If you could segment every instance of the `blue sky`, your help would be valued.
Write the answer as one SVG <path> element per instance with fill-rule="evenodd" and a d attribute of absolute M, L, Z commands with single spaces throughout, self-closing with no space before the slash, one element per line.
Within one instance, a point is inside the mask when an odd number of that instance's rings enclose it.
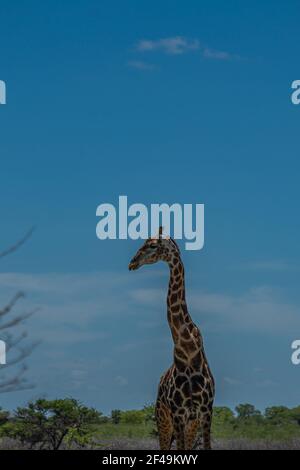
<path fill-rule="evenodd" d="M 0 107 L 1 165 L 1 246 L 7 246 L 34 224 L 38 227 L 31 240 L 17 253 L 1 261 L 0 300 L 3 305 L 17 289 L 28 294 L 18 309 L 41 307 L 41 311 L 26 324 L 31 337 L 43 341 L 29 361 L 29 375 L 36 389 L 0 397 L 2 405 L 12 408 L 42 394 L 49 397 L 71 395 L 106 412 L 113 408 L 135 408 L 154 400 L 159 377 L 172 360 L 172 345 L 166 319 L 165 297 L 169 270 L 161 264 L 130 274 L 127 270 L 128 261 L 140 244 L 133 241 L 97 241 L 95 208 L 103 202 L 117 203 L 119 194 L 128 194 L 129 203 L 205 203 L 205 248 L 199 252 L 183 251 L 187 280 L 187 293 L 191 314 L 202 330 L 210 362 L 217 381 L 217 404 L 233 406 L 246 400 L 260 407 L 276 404 L 299 405 L 299 368 L 290 364 L 290 343 L 300 336 L 299 258 L 299 130 L 300 108 L 291 104 L 291 81 L 298 79 L 299 2 L 236 1 L 144 2 L 105 1 L 41 2 L 1 1 L 0 78 L 7 84 L 7 105 Z"/>

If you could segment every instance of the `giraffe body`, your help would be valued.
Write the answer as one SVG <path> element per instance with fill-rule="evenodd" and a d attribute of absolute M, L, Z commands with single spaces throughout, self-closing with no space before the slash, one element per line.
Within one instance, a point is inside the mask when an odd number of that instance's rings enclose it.
<path fill-rule="evenodd" d="M 167 301 L 168 320 L 174 344 L 174 357 L 172 366 L 162 375 L 159 385 L 156 406 L 156 418 L 161 450 L 170 450 L 173 441 L 176 440 L 177 449 L 186 450 L 193 448 L 200 429 L 202 430 L 203 444 L 205 449 L 211 449 L 210 433 L 214 395 L 214 380 L 206 358 L 201 334 L 198 328 L 193 322 L 188 312 L 185 296 L 184 269 L 178 246 L 174 240 L 161 238 L 161 229 L 160 237 L 156 239 L 148 239 L 137 253 L 128 267 L 133 270 L 145 264 L 151 264 L 161 260 L 168 263 L 170 270 L 170 277 Z"/>

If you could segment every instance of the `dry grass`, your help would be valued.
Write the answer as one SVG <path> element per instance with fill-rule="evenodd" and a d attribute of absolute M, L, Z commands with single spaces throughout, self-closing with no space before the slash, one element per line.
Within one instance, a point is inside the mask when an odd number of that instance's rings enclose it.
<path fill-rule="evenodd" d="M 214 450 L 300 450 L 300 439 L 294 439 L 280 442 L 268 440 L 229 439 L 217 439 L 212 441 L 212 446 Z M 159 448 L 157 440 L 148 438 L 142 439 L 119 438 L 108 441 L 106 443 L 102 443 L 101 448 L 107 450 L 158 450 Z"/>
<path fill-rule="evenodd" d="M 213 450 L 300 450 L 300 439 L 292 439 L 285 441 L 258 440 L 240 439 L 215 439 L 212 444 Z M 109 440 L 98 442 L 94 446 L 88 447 L 100 450 L 159 450 L 158 441 L 154 438 L 144 438 L 138 439 L 134 438 L 114 438 Z M 2 438 L 0 444 L 0 450 L 16 450 L 27 449 L 21 443 L 15 440 L 7 438 Z"/>

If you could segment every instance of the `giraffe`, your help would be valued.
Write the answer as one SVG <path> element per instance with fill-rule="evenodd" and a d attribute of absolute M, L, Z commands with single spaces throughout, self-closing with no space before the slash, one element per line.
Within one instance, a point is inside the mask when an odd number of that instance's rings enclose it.
<path fill-rule="evenodd" d="M 148 238 L 129 263 L 129 270 L 135 270 L 146 264 L 152 264 L 161 260 L 167 263 L 170 269 L 170 277 L 167 298 L 167 317 L 174 345 L 173 365 L 162 375 L 159 384 L 155 412 L 161 450 L 169 450 L 174 439 L 178 450 L 189 450 L 194 448 L 200 428 L 201 429 L 204 449 L 211 449 L 211 439 L 210 435 L 213 403 L 214 397 L 214 380 L 206 358 L 201 334 L 188 312 L 185 296 L 184 268 L 178 245 L 172 238 L 162 237 L 162 227 L 160 227 L 158 238 Z"/>

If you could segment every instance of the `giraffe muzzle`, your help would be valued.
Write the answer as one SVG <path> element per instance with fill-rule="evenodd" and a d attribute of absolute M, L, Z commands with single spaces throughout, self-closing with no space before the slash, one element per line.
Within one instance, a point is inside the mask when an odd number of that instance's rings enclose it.
<path fill-rule="evenodd" d="M 139 267 L 138 263 L 134 261 L 132 261 L 129 263 L 129 267 L 128 267 L 130 271 L 135 270 Z"/>

